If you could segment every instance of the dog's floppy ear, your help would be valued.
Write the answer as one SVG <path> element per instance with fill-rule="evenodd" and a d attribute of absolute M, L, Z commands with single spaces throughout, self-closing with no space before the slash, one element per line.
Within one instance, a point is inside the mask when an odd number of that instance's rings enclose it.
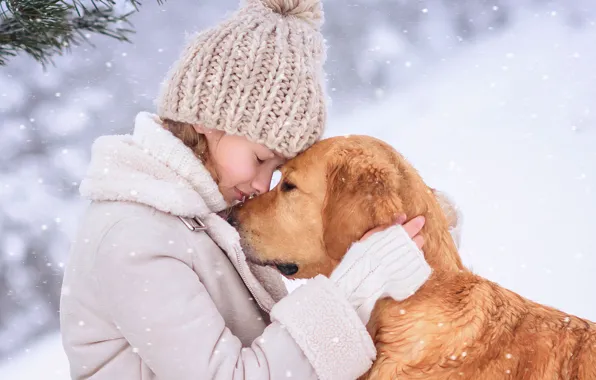
<path fill-rule="evenodd" d="M 398 196 L 399 174 L 396 168 L 382 162 L 373 160 L 372 156 L 352 151 L 343 151 L 329 162 L 327 170 L 327 190 L 323 211 L 323 237 L 326 250 L 328 255 L 335 260 L 340 260 L 352 244 L 357 241 L 369 230 L 380 225 L 392 224 L 401 210 L 401 202 Z"/>

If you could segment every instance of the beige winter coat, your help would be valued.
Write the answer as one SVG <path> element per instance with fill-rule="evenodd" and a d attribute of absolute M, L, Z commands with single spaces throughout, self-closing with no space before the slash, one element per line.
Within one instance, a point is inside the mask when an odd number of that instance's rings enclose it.
<path fill-rule="evenodd" d="M 92 201 L 82 220 L 65 273 L 61 305 L 61 329 L 73 379 L 120 380 L 263 379 L 353 379 L 367 370 L 376 354 L 371 339 L 356 313 L 328 279 L 313 280 L 278 302 L 287 293 L 279 275 L 271 269 L 249 266 L 240 247 L 238 233 L 217 215 L 226 205 L 213 180 L 191 151 L 161 126 L 154 116 L 142 112 L 137 118 L 133 135 L 101 137 L 94 145 L 92 160 L 87 176 L 81 185 L 81 194 Z"/>

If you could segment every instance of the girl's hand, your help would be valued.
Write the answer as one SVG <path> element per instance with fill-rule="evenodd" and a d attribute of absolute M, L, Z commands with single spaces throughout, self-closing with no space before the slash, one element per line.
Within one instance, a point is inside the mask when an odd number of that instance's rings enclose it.
<path fill-rule="evenodd" d="M 424 216 L 419 216 L 404 224 L 406 216 L 401 214 L 393 225 L 381 226 L 368 231 L 360 240 L 352 245 L 339 264 L 330 275 L 330 279 L 336 284 L 356 311 L 364 324 L 368 323 L 373 309 L 378 299 L 389 297 L 398 301 L 402 301 L 412 295 L 424 284 L 431 274 L 432 270 L 426 261 L 421 250 L 424 240 L 419 234 L 425 221 Z"/>
<path fill-rule="evenodd" d="M 425 219 L 424 216 L 418 216 L 412 219 L 404 224 L 406 220 L 406 214 L 402 214 L 397 217 L 395 224 L 403 225 L 404 230 L 408 233 L 409 237 L 414 241 L 419 249 L 423 249 L 422 248 L 424 244 L 424 239 L 422 235 L 419 235 L 420 232 L 425 223 Z M 364 241 L 371 235 L 377 232 L 380 232 L 392 226 L 390 225 L 383 225 L 370 230 L 364 234 L 360 241 Z"/>

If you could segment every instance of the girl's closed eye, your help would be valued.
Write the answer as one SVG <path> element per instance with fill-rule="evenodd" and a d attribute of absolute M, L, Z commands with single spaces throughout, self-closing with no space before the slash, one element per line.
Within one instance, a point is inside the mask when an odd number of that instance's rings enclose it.
<path fill-rule="evenodd" d="M 266 161 L 260 158 L 256 155 L 255 154 L 256 160 L 259 165 L 264 163 Z"/>

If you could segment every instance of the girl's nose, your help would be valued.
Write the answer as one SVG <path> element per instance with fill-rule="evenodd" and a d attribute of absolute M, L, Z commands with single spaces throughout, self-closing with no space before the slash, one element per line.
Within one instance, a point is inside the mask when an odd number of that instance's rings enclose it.
<path fill-rule="evenodd" d="M 270 185 L 273 174 L 273 171 L 263 168 L 257 175 L 253 181 L 251 185 L 259 194 L 263 194 L 270 190 Z"/>

